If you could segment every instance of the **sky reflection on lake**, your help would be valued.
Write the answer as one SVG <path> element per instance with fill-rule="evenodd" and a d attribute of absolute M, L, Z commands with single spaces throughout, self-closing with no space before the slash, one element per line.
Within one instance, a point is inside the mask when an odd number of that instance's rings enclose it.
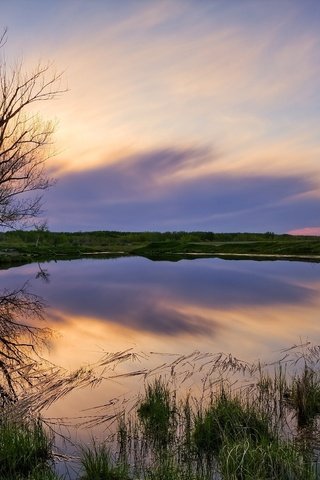
<path fill-rule="evenodd" d="M 284 262 L 227 261 L 216 259 L 201 259 L 176 262 L 155 262 L 136 257 L 111 260 L 78 260 L 44 264 L 50 275 L 49 284 L 36 279 L 37 265 L 28 265 L 0 273 L 0 287 L 17 288 L 29 279 L 31 291 L 43 297 L 48 305 L 47 322 L 58 334 L 52 345 L 51 358 L 69 367 L 78 365 L 81 361 L 90 362 L 92 357 L 104 351 L 114 351 L 132 348 L 138 351 L 155 352 L 186 353 L 194 350 L 231 352 L 239 357 L 249 360 L 267 356 L 301 340 L 319 341 L 318 315 L 320 303 L 320 264 Z"/>

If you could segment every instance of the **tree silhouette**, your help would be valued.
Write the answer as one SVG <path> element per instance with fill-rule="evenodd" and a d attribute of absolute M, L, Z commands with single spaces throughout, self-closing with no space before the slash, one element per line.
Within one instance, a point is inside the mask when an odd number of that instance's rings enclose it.
<path fill-rule="evenodd" d="M 46 173 L 44 167 L 45 162 L 50 154 L 49 147 L 52 142 L 52 135 L 54 131 L 54 124 L 49 121 L 45 121 L 38 115 L 32 113 L 31 108 L 34 104 L 54 99 L 64 91 L 61 87 L 61 74 L 53 73 L 49 64 L 43 65 L 39 64 L 29 73 L 24 71 L 21 63 L 13 67 L 8 66 L 4 54 L 0 59 L 0 226 L 12 227 L 19 223 L 27 223 L 41 212 L 41 192 L 50 186 L 51 182 Z M 6 30 L 0 38 L 0 47 L 3 47 L 7 40 Z"/>

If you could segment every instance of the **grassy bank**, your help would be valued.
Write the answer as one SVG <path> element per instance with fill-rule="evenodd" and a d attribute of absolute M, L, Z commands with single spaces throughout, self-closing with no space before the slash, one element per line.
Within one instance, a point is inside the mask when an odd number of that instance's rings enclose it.
<path fill-rule="evenodd" d="M 98 255 L 106 257 L 111 256 L 138 255 L 153 259 L 167 259 L 174 260 L 207 256 L 211 257 L 242 258 L 252 257 L 258 259 L 287 258 L 320 261 L 320 238 L 284 235 L 275 235 L 271 231 L 263 234 L 245 233 L 232 233 L 228 234 L 205 232 L 118 232 L 106 231 L 69 233 L 65 232 L 33 231 L 13 231 L 0 233 L 0 263 L 3 267 L 37 261 L 43 261 L 62 258 L 71 259 Z"/>

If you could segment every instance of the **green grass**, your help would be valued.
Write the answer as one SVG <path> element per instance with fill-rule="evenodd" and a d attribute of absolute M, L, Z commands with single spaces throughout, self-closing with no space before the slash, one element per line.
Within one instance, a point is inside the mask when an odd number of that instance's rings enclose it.
<path fill-rule="evenodd" d="M 235 438 L 240 442 L 247 440 L 253 445 L 257 445 L 263 442 L 272 442 L 274 437 L 269 421 L 268 417 L 264 415 L 256 408 L 248 404 L 243 404 L 240 398 L 234 398 L 222 392 L 215 400 L 205 412 L 196 417 L 193 435 L 194 443 L 198 455 L 209 458 L 218 455 L 224 444 Z"/>
<path fill-rule="evenodd" d="M 317 471 L 315 446 L 319 440 L 319 426 L 318 393 L 320 386 L 319 376 L 307 369 L 291 376 L 280 367 L 273 374 L 260 370 L 255 383 L 250 383 L 250 389 L 242 388 L 233 389 L 225 380 L 220 380 L 206 397 L 194 398 L 189 395 L 179 400 L 179 392 L 173 389 L 168 382 L 161 377 L 147 383 L 144 394 L 129 415 L 120 414 L 119 419 L 116 445 L 111 441 L 109 447 L 105 444 L 100 447 L 94 445 L 93 449 L 86 449 L 82 461 L 85 472 L 84 480 L 267 480 L 320 480 L 319 465 Z M 301 405 L 296 401 L 303 390 L 305 409 L 309 416 L 307 425 L 300 422 L 298 414 Z M 312 429 L 314 437 L 308 436 Z"/>
<path fill-rule="evenodd" d="M 320 415 L 320 384 L 319 371 L 316 372 L 309 368 L 305 367 L 303 373 L 295 376 L 291 385 L 288 389 L 287 396 L 287 400 L 290 407 L 296 412 L 297 420 L 299 427 L 307 426 L 313 423 L 316 417 Z"/>
<path fill-rule="evenodd" d="M 143 428 L 144 434 L 148 441 L 155 445 L 156 447 L 163 448 L 167 447 L 171 438 L 175 431 L 175 421 L 176 407 L 173 396 L 167 384 L 162 381 L 161 378 L 157 378 L 154 382 L 147 385 L 146 388 L 145 397 L 141 402 L 137 410 L 137 414 Z"/>
<path fill-rule="evenodd" d="M 42 425 L 40 420 L 31 420 L 24 422 L 15 422 L 1 417 L 0 426 L 0 480 L 58 480 L 58 478 L 52 471 L 52 444 Z"/>
<path fill-rule="evenodd" d="M 297 449 L 293 443 L 279 440 L 271 441 L 263 440 L 259 442 L 253 442 L 248 438 L 233 440 L 231 438 L 224 442 L 223 446 L 219 454 L 219 464 L 222 478 L 228 480 L 314 480 L 317 478 L 315 469 L 312 465 L 310 458 L 306 459 L 302 452 Z"/>
<path fill-rule="evenodd" d="M 116 464 L 113 459 L 110 451 L 104 443 L 98 445 L 94 442 L 91 448 L 85 446 L 82 450 L 81 464 L 83 472 L 81 476 L 81 480 L 129 480 L 128 469 L 124 463 L 120 463 Z"/>
<path fill-rule="evenodd" d="M 231 356 L 211 357 L 212 365 L 208 360 L 208 356 L 201 355 L 201 368 L 209 364 L 210 377 L 204 373 L 202 392 L 195 396 L 189 391 L 180 391 L 178 370 L 172 371 L 180 362 L 175 359 L 172 365 L 168 365 L 168 375 L 155 377 L 146 383 L 144 394 L 125 410 L 119 412 L 117 425 L 113 425 L 113 435 L 101 442 L 95 441 L 81 448 L 81 469 L 77 480 L 320 480 L 320 457 L 319 453 L 320 435 L 320 377 L 318 368 L 320 352 L 320 346 L 310 347 L 305 345 L 302 354 L 295 351 L 290 362 L 290 355 L 271 372 L 269 365 L 249 365 Z M 0 422 L 0 480 L 59 480 L 53 469 L 52 443 L 39 419 L 22 422 L 7 420 L 3 411 Z M 182 369 L 192 366 L 193 360 L 189 357 L 183 357 Z"/>

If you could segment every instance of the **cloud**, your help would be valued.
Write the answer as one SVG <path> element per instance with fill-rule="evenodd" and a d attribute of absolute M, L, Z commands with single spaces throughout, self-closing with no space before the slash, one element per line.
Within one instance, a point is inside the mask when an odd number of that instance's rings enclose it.
<path fill-rule="evenodd" d="M 286 231 L 303 222 L 313 223 L 317 217 L 319 199 L 313 194 L 315 187 L 311 179 L 295 175 L 278 176 L 266 175 L 246 175 L 227 173 L 211 173 L 210 169 L 220 157 L 206 149 L 185 149 L 167 148 L 123 159 L 115 164 L 86 171 L 70 173 L 62 177 L 47 195 L 46 208 L 50 228 L 56 230 L 91 230 L 100 229 L 123 230 L 162 230 L 195 229 L 231 231 L 238 230 L 265 230 Z M 207 170 L 203 172 L 204 165 Z"/>
<path fill-rule="evenodd" d="M 65 170 L 89 169 L 94 165 L 111 162 L 122 150 L 132 152 L 160 148 L 167 144 L 184 145 L 186 141 L 205 144 L 219 141 L 225 148 L 240 155 L 246 166 L 248 143 L 260 152 L 270 143 L 285 137 L 292 142 L 303 141 L 301 130 L 312 130 L 312 138 L 319 146 L 318 135 L 319 114 L 318 110 L 319 46 L 320 39 L 318 25 L 319 14 L 315 3 L 294 1 L 244 2 L 233 1 L 223 2 L 170 1 L 152 2 L 131 1 L 89 2 L 79 1 L 59 2 L 53 6 L 48 2 L 39 10 L 37 0 L 30 0 L 28 9 L 18 6 L 26 3 L 19 1 L 5 5 L 4 15 L 12 26 L 14 41 L 27 45 L 27 59 L 29 63 L 40 56 L 55 59 L 58 70 L 64 70 L 70 89 L 61 102 L 46 103 L 43 107 L 45 113 L 58 118 L 60 125 L 57 135 L 57 150 L 61 155 L 51 163 Z M 279 157 L 274 169 L 284 170 L 283 157 Z M 259 162 L 260 168 L 264 168 L 265 163 L 262 158 Z M 317 167 L 317 155 L 312 162 Z"/>
<path fill-rule="evenodd" d="M 54 59 L 58 70 L 65 70 L 65 79 L 71 90 L 58 102 L 45 102 L 39 112 L 59 119 L 55 148 L 60 154 L 48 162 L 61 181 L 48 197 L 48 212 L 51 229 L 115 228 L 120 229 L 171 229 L 268 230 L 285 231 L 319 224 L 315 213 L 318 201 L 315 194 L 302 198 L 320 183 L 319 160 L 319 90 L 320 60 L 319 9 L 316 2 L 292 0 L 257 2 L 232 0 L 225 2 L 169 1 L 153 2 L 129 1 L 91 2 L 71 0 L 53 5 L 46 1 L 40 10 L 37 1 L 18 0 L 3 7 L 11 34 L 8 44 L 10 59 L 25 46 L 26 69 L 39 58 Z M 213 144 L 222 155 L 208 150 Z"/>

